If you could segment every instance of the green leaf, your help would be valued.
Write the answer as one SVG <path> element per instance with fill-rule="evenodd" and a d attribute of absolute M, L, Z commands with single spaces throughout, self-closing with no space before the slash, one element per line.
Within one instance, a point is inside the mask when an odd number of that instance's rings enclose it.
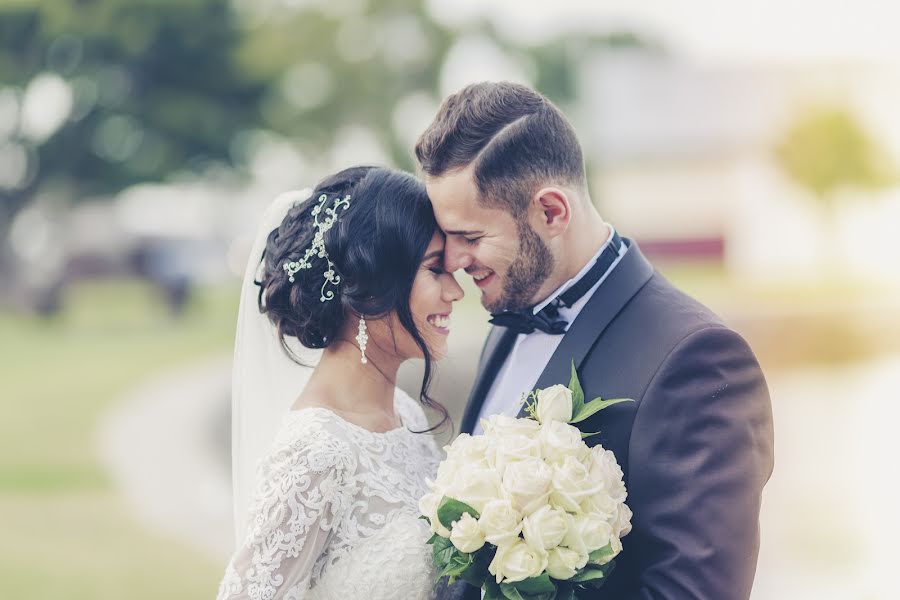
<path fill-rule="evenodd" d="M 440 577 L 449 577 L 451 585 L 456 577 L 460 575 L 470 567 L 473 561 L 473 555 L 470 553 L 462 553 L 457 551 L 453 553 L 445 568 L 440 572 Z"/>
<path fill-rule="evenodd" d="M 578 413 L 577 412 L 570 423 L 577 423 L 584 420 L 603 409 L 616 404 L 624 402 L 633 402 L 633 399 L 624 398 L 608 400 L 603 400 L 599 397 L 584 405 Z"/>
<path fill-rule="evenodd" d="M 612 545 L 611 546 L 611 542 L 602 548 L 595 550 L 589 554 L 589 562 L 594 562 L 604 557 L 613 553 Z"/>
<path fill-rule="evenodd" d="M 498 585 L 492 575 L 484 581 L 483 588 L 485 592 L 484 600 L 505 600 L 505 597 L 499 584 Z"/>
<path fill-rule="evenodd" d="M 525 599 L 515 586 L 512 584 L 504 582 L 500 584 L 500 589 L 502 593 L 502 597 L 508 600 L 525 600 Z"/>
<path fill-rule="evenodd" d="M 439 538 L 443 539 L 441 535 L 434 533 L 426 542 L 426 544 L 434 544 Z"/>
<path fill-rule="evenodd" d="M 571 374 L 569 388 L 572 392 L 572 400 L 573 408 L 572 412 L 573 416 L 578 414 L 583 409 L 584 403 L 584 393 L 577 375 L 574 358 L 571 363 Z"/>
<path fill-rule="evenodd" d="M 539 576 L 526 579 L 512 584 L 523 594 L 532 595 L 555 592 L 556 588 L 549 576 L 546 572 Z"/>
<path fill-rule="evenodd" d="M 600 434 L 602 432 L 591 432 L 593 433 L 586 432 L 582 432 L 581 435 L 581 439 L 585 439 L 592 436 Z"/>
<path fill-rule="evenodd" d="M 449 562 L 456 549 L 448 539 L 438 536 L 433 545 L 432 551 L 434 564 L 440 569 L 443 569 Z"/>
<path fill-rule="evenodd" d="M 438 518 L 441 524 L 449 530 L 453 523 L 459 520 L 464 513 L 468 513 L 475 519 L 479 518 L 479 513 L 472 507 L 460 501 L 444 496 L 441 501 L 438 508 L 437 513 Z"/>
<path fill-rule="evenodd" d="M 603 574 L 603 577 L 596 577 L 587 581 L 579 583 L 578 585 L 584 587 L 589 587 L 597 589 L 601 588 L 605 583 L 615 566 L 615 561 L 612 561 L 604 565 L 600 566 L 593 565 L 591 568 Z"/>
<path fill-rule="evenodd" d="M 601 579 L 605 577 L 604 569 L 588 565 L 582 572 L 567 580 L 574 583 L 581 583 L 598 579 Z"/>

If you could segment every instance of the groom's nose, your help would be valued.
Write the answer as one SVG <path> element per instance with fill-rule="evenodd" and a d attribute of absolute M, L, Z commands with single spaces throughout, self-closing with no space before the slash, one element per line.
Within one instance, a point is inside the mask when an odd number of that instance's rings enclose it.
<path fill-rule="evenodd" d="M 445 242 L 445 247 L 444 252 L 445 256 L 444 261 L 444 269 L 450 272 L 454 272 L 460 269 L 466 269 L 472 264 L 474 260 L 471 254 L 460 241 L 455 239 L 456 236 L 448 236 Z"/>

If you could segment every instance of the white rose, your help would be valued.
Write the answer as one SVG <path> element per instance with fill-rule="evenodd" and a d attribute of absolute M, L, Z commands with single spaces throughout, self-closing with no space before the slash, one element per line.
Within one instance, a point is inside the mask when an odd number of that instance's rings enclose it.
<path fill-rule="evenodd" d="M 619 504 L 615 519 L 610 523 L 613 534 L 618 538 L 624 537 L 626 535 L 632 530 L 631 519 L 633 515 L 631 510 L 626 504 Z"/>
<path fill-rule="evenodd" d="M 419 500 L 419 508 L 422 514 L 429 519 L 431 531 L 445 538 L 449 538 L 451 532 L 441 524 L 437 516 L 437 511 L 443 495 L 436 493 L 428 493 Z"/>
<path fill-rule="evenodd" d="M 589 554 L 582 537 L 576 526 L 574 519 L 574 515 L 566 513 L 567 525 L 567 532 L 561 544 L 561 545 L 577 552 L 580 554 Z"/>
<path fill-rule="evenodd" d="M 465 503 L 475 509 L 478 513 L 482 511 L 487 502 L 501 497 L 499 476 L 495 470 L 489 468 L 473 467 L 466 465 L 461 465 L 455 476 L 453 483 L 445 491 L 445 495 Z"/>
<path fill-rule="evenodd" d="M 486 455 L 488 448 L 488 440 L 483 436 L 473 436 L 463 433 L 458 436 L 451 444 L 444 447 L 447 454 L 447 459 L 473 466 L 486 466 Z"/>
<path fill-rule="evenodd" d="M 581 512 L 602 515 L 605 517 L 608 522 L 614 520 L 617 514 L 619 503 L 608 495 L 605 490 L 600 490 L 584 498 L 581 503 Z"/>
<path fill-rule="evenodd" d="M 572 393 L 567 386 L 557 384 L 542 390 L 537 395 L 537 403 L 536 414 L 539 421 L 544 424 L 552 420 L 568 423 L 572 418 Z"/>
<path fill-rule="evenodd" d="M 540 429 L 540 424 L 536 421 L 526 418 L 515 418 L 504 415 L 497 414 L 481 420 L 481 424 L 486 436 L 497 436 L 502 437 L 512 435 L 523 435 L 527 437 L 537 435 Z"/>
<path fill-rule="evenodd" d="M 590 473 L 585 465 L 572 456 L 567 456 L 561 464 L 554 465 L 550 500 L 552 504 L 569 512 L 577 513 L 583 510 L 581 504 L 587 499 L 602 493 L 601 485 L 591 479 Z"/>
<path fill-rule="evenodd" d="M 611 526 L 601 515 L 587 514 L 575 515 L 573 519 L 573 524 L 581 538 L 587 552 L 589 553 L 602 548 L 611 543 L 613 534 Z"/>
<path fill-rule="evenodd" d="M 560 464 L 569 456 L 573 457 L 580 461 L 586 461 L 591 451 L 582 440 L 580 431 L 574 426 L 558 421 L 549 421 L 541 426 L 539 437 L 541 444 L 544 459 L 553 464 Z"/>
<path fill-rule="evenodd" d="M 617 536 L 613 535 L 610 540 L 611 552 L 602 556 L 594 562 L 595 564 L 602 565 L 606 564 L 615 558 L 622 550 L 622 545 L 620 540 Z"/>
<path fill-rule="evenodd" d="M 512 504 L 508 499 L 490 501 L 485 505 L 478 522 L 484 534 L 485 541 L 496 546 L 505 545 L 517 538 L 522 528 L 522 515 Z"/>
<path fill-rule="evenodd" d="M 613 552 L 609 560 L 618 555 L 622 551 L 622 547 L 621 540 L 616 536 L 611 537 L 611 544 Z"/>
<path fill-rule="evenodd" d="M 559 545 L 562 541 L 567 531 L 567 520 L 563 511 L 544 505 L 533 513 L 524 518 L 522 532 L 526 542 L 537 550 L 549 550 Z"/>
<path fill-rule="evenodd" d="M 474 552 L 481 548 L 485 542 L 485 537 L 479 525 L 479 522 L 468 513 L 463 513 L 460 518 L 452 524 L 450 540 L 453 544 L 460 552 L 469 553 Z"/>
<path fill-rule="evenodd" d="M 503 581 L 512 582 L 521 581 L 528 578 L 540 575 L 546 569 L 548 557 L 546 553 L 536 551 L 522 540 L 517 540 L 511 544 L 499 547 L 492 561 L 488 567 L 488 571 L 496 577 L 497 584 Z"/>
<path fill-rule="evenodd" d="M 618 503 L 624 502 L 627 496 L 626 489 L 623 480 L 623 472 L 615 457 L 614 453 L 598 445 L 591 449 L 590 471 L 592 479 L 600 483 L 608 496 Z"/>
<path fill-rule="evenodd" d="M 609 543 L 611 552 L 602 556 L 593 562 L 596 565 L 604 565 L 619 555 L 622 550 L 622 541 L 615 535 L 610 538 Z"/>
<path fill-rule="evenodd" d="M 502 482 L 503 488 L 508 498 L 517 509 L 528 515 L 547 503 L 550 493 L 550 485 L 553 472 L 551 468 L 540 459 L 533 458 L 513 463 L 506 467 Z"/>
<path fill-rule="evenodd" d="M 457 473 L 464 463 L 449 458 L 442 461 L 438 466 L 436 475 L 436 479 L 430 486 L 432 490 L 443 492 L 452 486 L 456 478 Z"/>
<path fill-rule="evenodd" d="M 541 445 L 536 436 L 510 435 L 492 439 L 492 464 L 502 478 L 505 468 L 511 463 L 532 458 L 540 459 L 542 450 Z"/>
<path fill-rule="evenodd" d="M 587 564 L 588 556 L 566 547 L 557 547 L 552 549 L 548 553 L 548 560 L 547 571 L 550 577 L 559 580 L 566 580 L 576 575 L 577 571 L 581 569 Z"/>

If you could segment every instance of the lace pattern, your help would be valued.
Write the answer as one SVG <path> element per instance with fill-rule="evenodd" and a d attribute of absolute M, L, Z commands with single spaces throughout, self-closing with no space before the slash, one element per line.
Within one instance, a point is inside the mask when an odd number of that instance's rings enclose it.
<path fill-rule="evenodd" d="M 258 467 L 258 487 L 251 507 L 247 534 L 227 567 L 219 589 L 218 600 L 331 599 L 364 597 L 368 600 L 431 598 L 435 574 L 430 557 L 427 526 L 418 517 L 418 499 L 428 491 L 424 479 L 433 477 L 442 453 L 430 435 L 411 433 L 428 427 L 421 405 L 399 390 L 394 404 L 404 426 L 384 433 L 375 433 L 346 421 L 326 408 L 309 408 L 289 413 L 272 447 Z"/>

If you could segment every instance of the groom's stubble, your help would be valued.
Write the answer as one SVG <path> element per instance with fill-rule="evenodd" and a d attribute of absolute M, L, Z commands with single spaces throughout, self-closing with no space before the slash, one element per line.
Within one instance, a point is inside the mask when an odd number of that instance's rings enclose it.
<path fill-rule="evenodd" d="M 516 219 L 518 239 L 518 251 L 515 259 L 507 269 L 503 289 L 498 300 L 484 307 L 492 312 L 523 310 L 535 303 L 535 297 L 542 285 L 553 271 L 555 263 L 551 250 L 524 218 Z"/>

